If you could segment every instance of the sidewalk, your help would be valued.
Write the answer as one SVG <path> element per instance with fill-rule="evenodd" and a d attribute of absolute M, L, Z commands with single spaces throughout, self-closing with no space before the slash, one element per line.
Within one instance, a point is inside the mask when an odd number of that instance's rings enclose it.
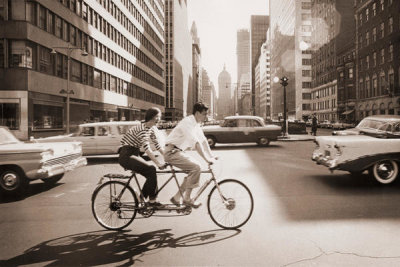
<path fill-rule="evenodd" d="M 291 134 L 287 136 L 280 136 L 278 137 L 278 141 L 286 141 L 284 142 L 291 141 L 313 141 L 315 138 L 315 136 L 308 134 Z"/>

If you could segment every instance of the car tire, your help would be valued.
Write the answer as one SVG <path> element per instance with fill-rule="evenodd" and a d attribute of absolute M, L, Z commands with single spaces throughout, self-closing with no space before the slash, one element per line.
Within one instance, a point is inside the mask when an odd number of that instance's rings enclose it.
<path fill-rule="evenodd" d="M 45 184 L 52 185 L 56 184 L 59 181 L 63 178 L 64 174 L 64 173 L 60 174 L 59 174 L 46 179 L 42 179 L 42 180 Z"/>
<path fill-rule="evenodd" d="M 206 136 L 207 141 L 210 147 L 213 148 L 214 148 L 216 144 L 216 140 L 215 137 L 211 136 Z"/>
<path fill-rule="evenodd" d="M 24 192 L 27 188 L 29 184 L 29 181 L 25 176 L 22 171 L 17 169 L 18 168 L 8 168 L 10 169 L 5 169 L 1 170 L 0 179 L 0 188 L 2 192 L 6 195 L 11 195 L 20 194 Z"/>
<path fill-rule="evenodd" d="M 270 140 L 268 138 L 264 137 L 260 137 L 258 140 L 257 144 L 261 146 L 268 146 L 270 142 Z"/>
<path fill-rule="evenodd" d="M 393 182 L 397 177 L 399 173 L 399 167 L 397 162 L 392 160 L 383 160 L 376 163 L 370 168 L 369 172 L 372 177 L 378 182 L 382 184 L 389 184 Z"/>

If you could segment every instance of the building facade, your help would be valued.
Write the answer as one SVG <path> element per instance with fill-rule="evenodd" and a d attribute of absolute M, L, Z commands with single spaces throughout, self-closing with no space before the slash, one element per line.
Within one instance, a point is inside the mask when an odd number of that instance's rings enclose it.
<path fill-rule="evenodd" d="M 192 73 L 193 77 L 192 91 L 190 95 L 189 93 L 188 99 L 188 103 L 189 101 L 190 103 L 188 106 L 189 110 L 187 111 L 192 114 L 192 108 L 195 102 L 202 101 L 202 81 L 201 74 L 202 76 L 201 63 L 201 59 L 200 40 L 197 33 L 197 28 L 195 22 L 193 22 L 192 25 L 191 29 L 192 43 L 192 65 L 193 69 Z"/>
<path fill-rule="evenodd" d="M 26 139 L 30 136 L 36 137 L 60 134 L 64 132 L 68 123 L 71 131 L 80 123 L 87 121 L 126 120 L 142 119 L 147 108 L 155 105 L 164 111 L 164 5 L 162 1 L 80 1 L 58 0 L 50 1 L 0 0 L 0 27 L 4 30 L 0 31 L 0 86 L 1 124 L 9 127 L 20 139 Z M 69 107 L 69 121 L 66 111 Z"/>
<path fill-rule="evenodd" d="M 267 119 L 271 119 L 271 80 L 270 57 L 270 52 L 267 45 L 266 41 L 261 47 L 261 52 L 258 65 L 259 67 L 259 113 L 256 113 L 256 115 Z M 256 110 L 257 112 L 257 107 Z"/>
<path fill-rule="evenodd" d="M 237 64 L 237 83 L 240 84 L 241 82 L 242 75 L 249 75 L 250 73 L 250 34 L 248 29 L 242 29 L 237 31 L 237 42 L 236 46 Z M 239 99 L 240 98 L 240 94 L 238 94 Z"/>
<path fill-rule="evenodd" d="M 251 80 L 252 106 L 252 113 L 255 114 L 256 110 L 256 103 L 255 75 L 255 68 L 258 62 L 258 59 L 260 55 L 260 48 L 262 44 L 266 41 L 266 37 L 267 31 L 269 27 L 269 16 L 261 15 L 252 15 L 250 22 L 250 62 L 251 66 L 250 71 L 251 75 Z"/>
<path fill-rule="evenodd" d="M 272 76 L 280 77 L 285 76 L 289 78 L 289 83 L 286 88 L 287 96 L 287 114 L 292 119 L 307 119 L 311 114 L 311 50 L 309 50 L 311 43 L 312 22 L 311 17 L 311 0 L 301 0 L 297 1 L 285 0 L 270 0 L 271 26 L 268 36 L 271 41 L 269 42 L 271 53 L 271 66 Z M 273 89 L 272 100 L 272 107 L 271 116 L 275 119 L 283 114 L 283 99 L 282 86 L 279 84 L 272 84 Z"/>
<path fill-rule="evenodd" d="M 313 22 L 313 36 L 312 73 L 312 109 L 317 115 L 319 121 L 327 120 L 331 121 L 335 121 L 339 120 L 337 105 L 337 69 L 336 71 L 338 53 L 339 49 L 350 46 L 353 42 L 355 33 L 354 16 L 354 2 L 346 0 L 321 0 L 323 1 L 313 2 L 311 9 Z"/>
<path fill-rule="evenodd" d="M 202 99 L 203 103 L 207 105 L 209 107 L 208 118 L 211 119 L 216 119 L 216 102 L 217 100 L 216 95 L 215 88 L 213 84 L 210 80 L 206 70 L 202 68 Z"/>
<path fill-rule="evenodd" d="M 187 9 L 187 0 L 165 0 L 165 66 L 165 101 L 165 120 L 172 121 L 176 121 L 182 119 L 191 109 L 192 100 L 188 100 L 192 92 L 193 78 L 192 73 L 193 69 L 192 60 L 192 40 L 190 32 L 188 28 Z"/>
<path fill-rule="evenodd" d="M 400 114 L 400 49 L 400 1 L 392 0 L 355 0 L 356 26 L 356 72 L 357 90 L 356 95 L 358 100 L 355 109 L 357 121 L 367 116 L 377 114 Z"/>

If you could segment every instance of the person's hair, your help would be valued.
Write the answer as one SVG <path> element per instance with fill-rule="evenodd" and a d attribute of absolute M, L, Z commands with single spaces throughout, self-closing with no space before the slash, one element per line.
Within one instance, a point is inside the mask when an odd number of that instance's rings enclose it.
<path fill-rule="evenodd" d="M 194 104 L 193 109 L 193 116 L 197 111 L 201 113 L 201 112 L 206 111 L 209 109 L 208 106 L 207 107 L 204 103 L 200 102 L 198 102 Z"/>
<path fill-rule="evenodd" d="M 146 112 L 145 117 L 145 122 L 147 122 L 151 120 L 160 113 L 161 113 L 161 110 L 160 109 L 155 107 L 153 107 L 149 108 Z"/>

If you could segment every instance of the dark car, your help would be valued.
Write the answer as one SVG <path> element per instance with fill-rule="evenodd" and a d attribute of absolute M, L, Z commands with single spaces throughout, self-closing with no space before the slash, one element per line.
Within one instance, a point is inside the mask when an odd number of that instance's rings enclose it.
<path fill-rule="evenodd" d="M 327 167 L 332 171 L 337 170 L 347 171 L 354 175 L 358 175 L 368 169 L 370 176 L 380 183 L 385 184 L 391 183 L 399 176 L 400 156 L 400 116 L 394 115 L 377 115 L 365 118 L 358 124 L 356 128 L 338 132 L 335 136 L 320 136 L 315 139 L 317 146 L 313 154 L 312 158 L 317 164 L 321 164 Z"/>
<path fill-rule="evenodd" d="M 219 126 L 204 126 L 203 131 L 209 143 L 210 147 L 214 147 L 216 143 L 242 143 L 255 142 L 261 146 L 265 146 L 269 145 L 270 141 L 276 141 L 277 137 L 281 135 L 281 127 L 274 125 L 265 125 L 263 118 L 256 116 L 229 116 L 224 119 Z"/>
<path fill-rule="evenodd" d="M 338 135 L 342 136 L 351 135 L 355 135 L 366 134 L 375 136 L 386 135 L 390 135 L 393 128 L 394 130 L 394 125 L 400 122 L 400 115 L 374 115 L 365 118 L 354 128 L 352 128 L 340 131 L 333 131 L 331 135 Z"/>

